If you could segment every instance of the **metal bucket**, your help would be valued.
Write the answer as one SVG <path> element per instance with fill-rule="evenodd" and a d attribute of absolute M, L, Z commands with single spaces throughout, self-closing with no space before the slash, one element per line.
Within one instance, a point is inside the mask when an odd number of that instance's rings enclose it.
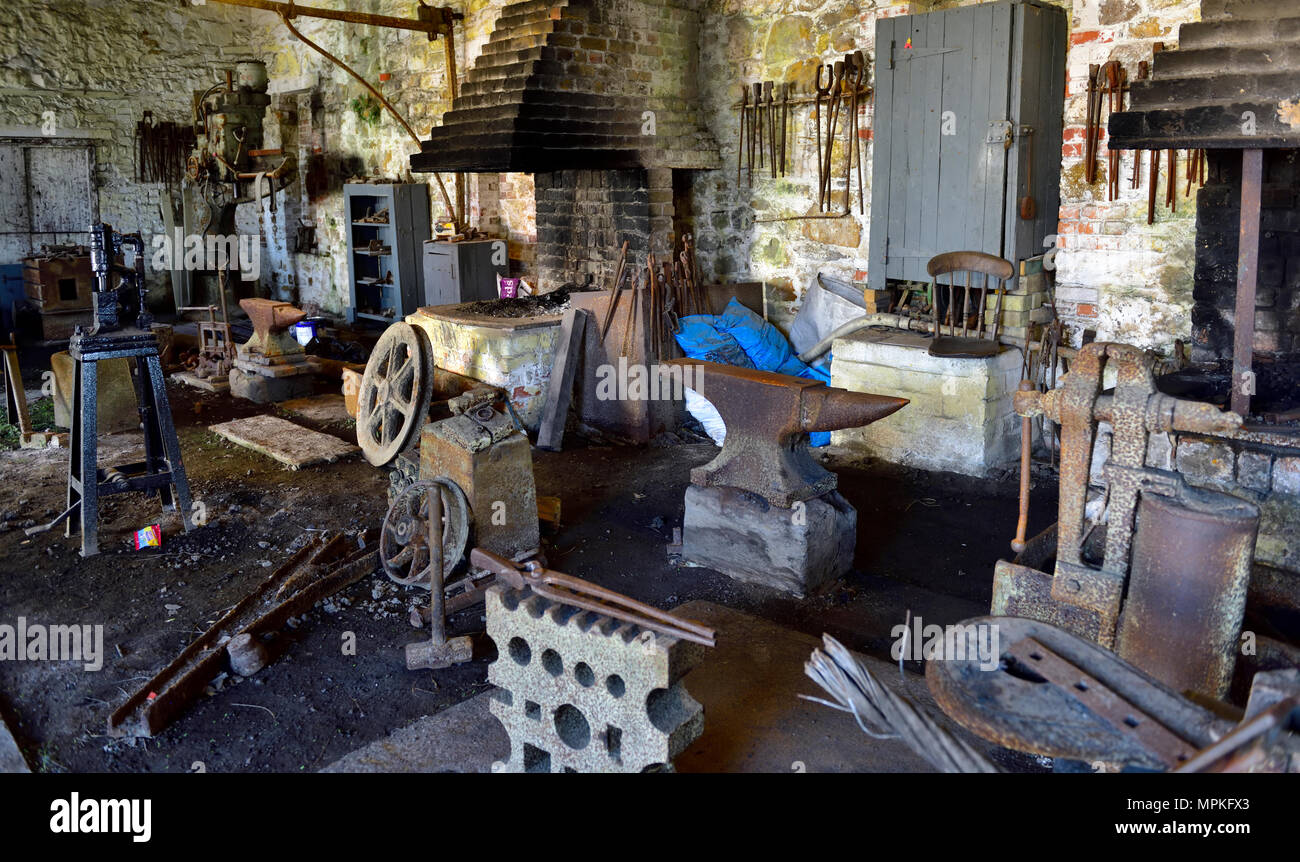
<path fill-rule="evenodd" d="M 1258 507 L 1226 494 L 1186 486 L 1176 498 L 1148 492 L 1142 494 L 1138 508 L 1127 596 L 1118 627 L 1117 649 L 1118 655 L 1177 691 L 1190 690 L 1221 699 L 1227 695 L 1234 669 L 1260 515 Z"/>

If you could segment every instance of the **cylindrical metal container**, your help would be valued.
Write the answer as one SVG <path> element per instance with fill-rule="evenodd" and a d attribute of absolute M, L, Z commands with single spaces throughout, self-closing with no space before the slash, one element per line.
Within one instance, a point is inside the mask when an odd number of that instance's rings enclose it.
<path fill-rule="evenodd" d="M 1138 508 L 1127 594 L 1118 628 L 1117 649 L 1119 656 L 1177 691 L 1192 690 L 1218 699 L 1227 695 L 1234 669 L 1260 515 L 1257 506 L 1227 494 L 1186 487 L 1175 497 L 1143 492 Z"/>

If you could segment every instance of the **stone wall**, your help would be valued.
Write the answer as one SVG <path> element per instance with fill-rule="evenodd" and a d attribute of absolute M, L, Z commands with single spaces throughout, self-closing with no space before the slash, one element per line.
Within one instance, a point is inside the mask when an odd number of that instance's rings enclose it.
<path fill-rule="evenodd" d="M 189 122 L 191 91 L 218 81 L 218 70 L 254 53 L 245 10 L 215 4 L 189 7 L 171 0 L 140 0 L 128 4 L 103 0 L 10 0 L 0 18 L 0 135 L 41 140 L 45 111 L 54 112 L 55 138 L 93 141 L 99 217 L 121 231 L 153 235 L 164 227 L 157 199 L 163 184 L 135 182 L 135 130 L 147 109 L 157 121 Z M 165 274 L 149 273 L 151 295 L 169 296 L 169 282 Z"/>

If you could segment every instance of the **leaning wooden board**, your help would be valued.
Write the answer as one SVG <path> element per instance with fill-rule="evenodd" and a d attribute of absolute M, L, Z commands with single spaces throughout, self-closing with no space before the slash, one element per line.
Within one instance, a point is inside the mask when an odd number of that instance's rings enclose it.
<path fill-rule="evenodd" d="M 314 431 L 280 418 L 266 415 L 260 415 L 209 426 L 210 431 L 237 444 L 267 456 L 295 470 L 316 464 L 336 461 L 360 452 L 360 448 L 331 435 Z"/>

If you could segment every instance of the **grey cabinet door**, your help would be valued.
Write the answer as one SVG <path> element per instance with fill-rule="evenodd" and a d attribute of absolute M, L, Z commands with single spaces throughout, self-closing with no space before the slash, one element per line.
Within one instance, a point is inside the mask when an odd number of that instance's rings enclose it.
<path fill-rule="evenodd" d="M 869 281 L 873 288 L 884 289 L 886 278 L 928 281 L 925 264 L 935 254 L 963 249 L 1004 255 L 1004 213 L 1006 208 L 1008 151 L 1003 138 L 1008 129 L 1012 50 L 1013 5 L 1000 3 L 966 7 L 923 15 L 878 19 L 876 34 L 876 68 Z"/>

